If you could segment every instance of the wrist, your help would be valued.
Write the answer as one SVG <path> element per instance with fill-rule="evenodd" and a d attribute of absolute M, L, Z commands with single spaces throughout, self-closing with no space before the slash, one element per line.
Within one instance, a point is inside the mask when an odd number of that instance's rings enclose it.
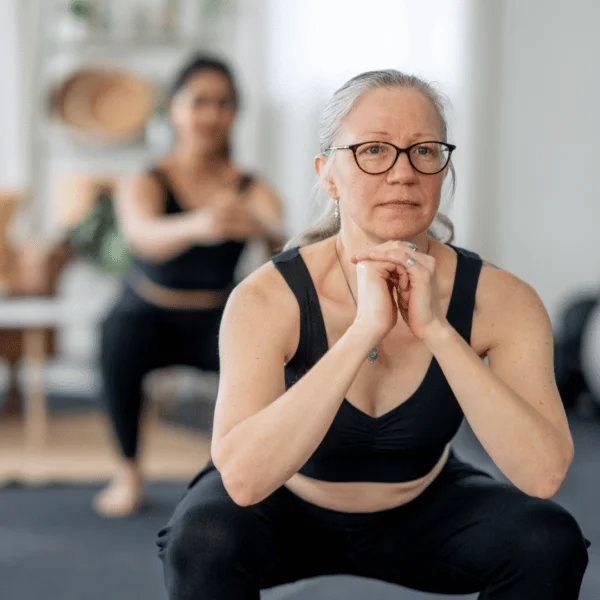
<path fill-rule="evenodd" d="M 209 237 L 210 230 L 208 220 L 205 215 L 200 211 L 190 212 L 185 228 L 187 241 L 192 245 L 203 241 Z"/>
<path fill-rule="evenodd" d="M 347 330 L 346 335 L 349 339 L 354 340 L 358 348 L 365 352 L 365 356 L 380 342 L 383 336 L 373 331 L 373 329 L 368 327 L 357 320 L 352 323 L 352 325 Z"/>
<path fill-rule="evenodd" d="M 426 329 L 424 338 L 422 340 L 425 344 L 433 353 L 451 339 L 456 332 L 452 326 L 445 318 L 444 320 L 432 322 Z"/>

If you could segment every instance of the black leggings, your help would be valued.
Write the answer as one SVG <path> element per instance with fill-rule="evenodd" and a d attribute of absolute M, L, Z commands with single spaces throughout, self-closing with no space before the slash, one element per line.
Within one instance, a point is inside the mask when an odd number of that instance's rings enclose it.
<path fill-rule="evenodd" d="M 463 594 L 481 592 L 480 600 L 576 600 L 588 559 L 586 541 L 575 519 L 555 502 L 531 497 L 452 456 L 446 466 L 426 491 L 414 501 L 392 510 L 365 514 L 343 513 L 316 507 L 282 488 L 255 506 L 240 507 L 231 500 L 223 486 L 219 472 L 210 464 L 192 483 L 166 527 L 159 532 L 158 542 L 169 600 L 259 600 L 258 590 L 306 578 L 332 574 L 350 574 L 384 581 L 432 593 Z"/>
<path fill-rule="evenodd" d="M 121 296 L 104 321 L 101 328 L 101 354 L 100 359 L 103 388 L 108 411 L 123 455 L 128 458 L 134 458 L 137 450 L 140 416 L 142 405 L 142 381 L 145 375 L 157 368 L 173 365 L 186 365 L 209 371 L 218 371 L 218 331 L 223 310 L 166 309 L 147 303 L 127 286 Z"/>

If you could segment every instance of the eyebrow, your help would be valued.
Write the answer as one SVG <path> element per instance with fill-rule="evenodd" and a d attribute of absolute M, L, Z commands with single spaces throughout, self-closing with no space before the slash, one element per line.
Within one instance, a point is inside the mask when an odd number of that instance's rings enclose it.
<path fill-rule="evenodd" d="M 433 139 L 437 136 L 435 134 L 418 132 L 411 135 L 411 139 L 422 138 L 428 138 Z M 391 133 L 384 131 L 370 131 L 365 133 L 365 135 L 382 135 L 390 137 Z"/>

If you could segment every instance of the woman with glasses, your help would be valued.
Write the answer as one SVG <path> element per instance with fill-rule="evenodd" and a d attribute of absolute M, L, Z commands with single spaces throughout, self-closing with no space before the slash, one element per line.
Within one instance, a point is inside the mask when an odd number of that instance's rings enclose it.
<path fill-rule="evenodd" d="M 123 517 L 136 512 L 143 502 L 143 476 L 139 460 L 138 445 L 143 379 L 151 370 L 170 365 L 188 365 L 207 371 L 218 371 L 218 331 L 224 305 L 234 283 L 235 271 L 247 243 L 251 238 L 262 238 L 272 248 L 283 244 L 281 203 L 267 183 L 241 171 L 230 156 L 230 138 L 238 106 L 238 94 L 234 78 L 227 65 L 208 56 L 196 56 L 185 65 L 177 76 L 170 94 L 169 113 L 177 137 L 173 150 L 151 169 L 128 178 L 119 187 L 116 206 L 121 228 L 133 252 L 133 264 L 119 299 L 102 324 L 100 361 L 105 400 L 118 445 L 119 461 L 114 479 L 94 500 L 96 512 L 109 517 Z"/>
<path fill-rule="evenodd" d="M 316 171 L 331 201 L 324 218 L 238 287 L 228 301 L 220 334 L 221 376 L 212 443 L 212 462 L 195 478 L 158 540 L 170 600 L 257 599 L 262 588 L 320 575 L 354 574 L 434 593 L 459 594 L 482 592 L 480 597 L 498 600 L 576 600 L 587 563 L 587 543 L 574 518 L 550 499 L 561 485 L 573 456 L 573 443 L 553 377 L 551 328 L 546 312 L 535 291 L 514 276 L 483 262 L 478 255 L 445 242 L 434 230 L 444 181 L 454 176 L 442 102 L 434 88 L 418 78 L 391 70 L 363 73 L 339 88 L 325 111 Z M 510 483 L 502 483 L 458 458 L 450 446 L 464 417 Z"/>

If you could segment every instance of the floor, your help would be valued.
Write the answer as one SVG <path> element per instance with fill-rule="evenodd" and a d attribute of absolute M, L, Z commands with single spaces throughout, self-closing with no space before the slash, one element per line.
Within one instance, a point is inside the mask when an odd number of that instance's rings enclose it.
<path fill-rule="evenodd" d="M 10 600 L 58 599 L 63 600 L 165 600 L 160 564 L 156 557 L 154 546 L 155 532 L 163 525 L 184 489 L 183 481 L 151 484 L 149 491 L 149 506 L 136 518 L 115 522 L 97 518 L 90 509 L 90 502 L 99 484 L 32 486 L 12 485 L 2 488 L 0 499 L 0 598 Z M 590 563 L 584 582 L 581 600 L 597 600 L 600 587 L 600 479 L 598 475 L 600 463 L 600 418 L 571 413 L 570 418 L 576 443 L 576 458 L 566 482 L 556 498 L 578 518 L 587 537 L 592 540 Z M 432 600 L 437 597 L 370 581 L 343 577 L 307 581 L 265 592 L 263 600 L 362 600 L 367 597 L 385 600 Z M 455 447 L 478 466 L 494 469 L 469 429 L 465 426 L 457 436 Z"/>
<path fill-rule="evenodd" d="M 0 418 L 0 485 L 15 483 L 45 484 L 58 482 L 97 483 L 109 478 L 114 469 L 114 455 L 113 441 L 106 418 L 94 411 L 79 410 L 54 413 L 50 421 L 47 444 L 42 447 L 30 450 L 24 444 L 22 423 L 16 419 Z M 209 456 L 209 439 L 207 435 L 157 419 L 149 422 L 144 430 L 141 442 L 143 467 L 147 477 L 153 481 L 182 481 L 191 479 L 198 469 L 198 465 L 207 461 Z"/>

